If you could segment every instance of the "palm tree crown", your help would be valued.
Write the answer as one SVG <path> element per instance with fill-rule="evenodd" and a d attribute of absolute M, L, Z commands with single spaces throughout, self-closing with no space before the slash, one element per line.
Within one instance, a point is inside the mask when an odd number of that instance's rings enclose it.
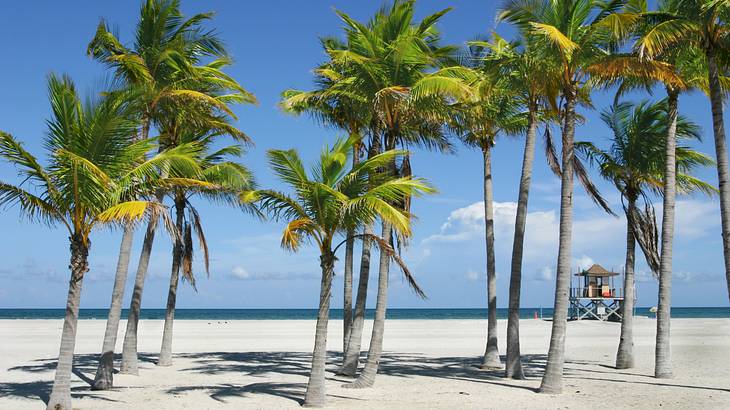
<path fill-rule="evenodd" d="M 314 166 L 309 176 L 295 150 L 273 150 L 268 153 L 269 161 L 278 178 L 293 190 L 293 196 L 270 190 L 263 190 L 255 192 L 263 209 L 268 210 L 274 216 L 288 221 L 282 237 L 282 247 L 294 251 L 298 250 L 303 242 L 313 241 L 321 251 L 332 250 L 334 236 L 372 222 L 379 217 L 390 223 L 402 234 L 410 235 L 410 215 L 392 204 L 405 197 L 434 191 L 422 179 L 407 177 L 389 178 L 378 170 L 405 153 L 398 151 L 389 151 L 365 160 L 349 170 L 347 163 L 355 139 L 339 139 L 332 148 L 325 148 L 320 157 L 319 163 Z"/>
<path fill-rule="evenodd" d="M 665 140 L 669 124 L 665 100 L 654 103 L 643 101 L 639 103 L 621 102 L 601 112 L 602 121 L 612 129 L 611 147 L 603 151 L 590 142 L 580 142 L 576 144 L 578 151 L 584 154 L 590 161 L 598 166 L 602 176 L 613 183 L 624 198 L 636 200 L 650 193 L 661 195 L 663 186 Z M 688 193 L 697 190 L 708 193 L 714 192 L 714 187 L 688 174 L 696 166 L 708 166 L 714 163 L 709 157 L 692 149 L 685 145 L 678 145 L 676 149 L 677 177 L 677 187 L 680 193 Z M 684 116 L 678 116 L 676 136 L 678 141 L 699 140 L 701 136 L 699 127 Z"/>
<path fill-rule="evenodd" d="M 48 166 L 44 167 L 10 135 L 3 133 L 0 148 L 0 155 L 18 168 L 25 181 L 23 185 L 30 183 L 33 189 L 1 183 L 0 204 L 18 204 L 25 215 L 32 220 L 65 226 L 73 237 L 86 242 L 92 228 L 106 223 L 140 219 L 146 212 L 159 212 L 163 209 L 148 201 L 132 199 L 149 194 L 153 187 L 195 183 L 188 178 L 162 179 L 157 174 L 161 168 L 175 169 L 188 175 L 200 172 L 192 156 L 200 149 L 188 144 L 145 161 L 140 160 L 154 147 L 151 141 L 133 142 L 132 138 L 137 131 L 138 123 L 128 112 L 123 100 L 111 97 L 87 105 L 83 105 L 70 78 L 52 75 L 48 80 L 53 117 L 48 123 L 48 132 L 44 145 L 49 154 Z"/>

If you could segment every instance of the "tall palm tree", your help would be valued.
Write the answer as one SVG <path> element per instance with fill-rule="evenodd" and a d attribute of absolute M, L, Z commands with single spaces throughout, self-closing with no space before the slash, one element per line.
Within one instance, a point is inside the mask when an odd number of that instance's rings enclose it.
<path fill-rule="evenodd" d="M 574 139 L 576 120 L 576 106 L 581 96 L 587 97 L 589 93 L 589 74 L 586 69 L 599 58 L 608 54 L 614 42 L 616 26 L 607 18 L 622 7 L 624 2 L 620 0 L 608 1 L 558 0 L 509 0 L 504 3 L 497 20 L 510 22 L 519 28 L 521 32 L 535 37 L 545 58 L 559 66 L 559 86 L 563 104 L 561 108 L 562 135 L 561 194 L 559 233 L 559 243 L 552 327 L 547 366 L 539 391 L 543 393 L 560 393 L 562 389 L 562 379 L 567 321 L 571 255 L 572 205 L 574 165 Z"/>
<path fill-rule="evenodd" d="M 628 89 L 639 86 L 649 87 L 657 81 L 663 85 L 667 94 L 668 127 L 666 129 L 665 150 L 665 165 L 663 201 L 663 211 L 660 252 L 650 243 L 642 240 L 642 236 L 637 237 L 645 255 L 651 255 L 651 260 L 655 260 L 659 278 L 657 325 L 655 353 L 655 376 L 659 378 L 672 378 L 670 343 L 670 321 L 673 233 L 676 190 L 676 135 L 678 116 L 679 94 L 692 88 L 708 89 L 703 82 L 701 72 L 706 65 L 700 49 L 687 41 L 680 47 L 668 48 L 660 52 L 652 51 L 652 34 L 657 26 L 664 24 L 656 18 L 657 12 L 648 11 L 646 3 L 632 2 L 620 13 L 616 14 L 618 20 L 628 21 L 631 34 L 637 38 L 632 55 L 615 55 L 598 63 L 598 70 L 591 70 L 599 81 L 616 80 L 621 84 L 620 89 Z"/>
<path fill-rule="evenodd" d="M 201 13 L 185 19 L 180 10 L 180 0 L 146 0 L 141 7 L 139 20 L 136 27 L 133 48 L 127 48 L 109 29 L 106 23 L 102 21 L 88 47 L 88 54 L 107 65 L 122 85 L 118 92 L 125 94 L 138 110 L 142 119 L 140 138 L 147 139 L 151 128 L 168 112 L 164 108 L 177 104 L 194 103 L 205 104 L 232 115 L 227 102 L 254 102 L 255 98 L 220 69 L 230 62 L 216 31 L 204 29 L 203 24 L 212 18 L 213 13 Z M 126 278 L 130 249 L 133 230 L 127 226 L 124 233 L 107 327 L 101 358 L 93 387 L 97 389 L 107 389 L 112 387 L 113 354 L 121 310 L 121 300 L 123 296 L 123 284 Z M 147 226 L 138 264 L 125 335 L 121 370 L 126 373 L 137 374 L 137 329 L 140 312 L 142 294 L 156 229 L 156 221 L 151 221 Z M 200 90 L 202 82 L 217 88 L 231 90 L 230 97 L 216 97 Z M 202 58 L 216 58 L 211 63 L 199 65 Z M 161 140 L 159 151 L 167 148 Z M 157 195 L 159 202 L 164 197 L 162 192 Z"/>
<path fill-rule="evenodd" d="M 488 313 L 487 342 L 481 368 L 498 368 L 502 365 L 498 349 L 497 322 L 496 271 L 494 244 L 493 183 L 491 162 L 492 152 L 499 134 L 516 134 L 524 130 L 527 118 L 520 112 L 521 104 L 512 92 L 503 74 L 486 53 L 494 47 L 489 44 L 471 42 L 466 64 L 475 75 L 474 80 L 469 82 L 473 90 L 470 98 L 452 105 L 449 126 L 467 146 L 478 148 L 483 154 L 483 184 L 485 219 L 486 259 Z"/>
<path fill-rule="evenodd" d="M 516 103 L 526 109 L 526 120 L 525 141 L 518 197 L 511 263 L 511 270 L 509 291 L 505 373 L 506 378 L 524 379 L 521 360 L 519 334 L 520 302 L 523 250 L 529 194 L 535 148 L 537 129 L 545 114 L 549 96 L 554 94 L 555 87 L 554 83 L 555 75 L 550 71 L 555 69 L 538 55 L 532 36 L 527 36 L 520 42 L 509 42 L 493 32 L 491 42 L 475 41 L 469 43 L 474 46 L 480 46 L 487 50 L 486 60 L 502 77 L 501 81 L 509 85 L 511 94 Z"/>
<path fill-rule="evenodd" d="M 306 91 L 290 89 L 283 92 L 281 106 L 285 111 L 297 114 L 307 113 L 323 124 L 347 131 L 350 136 L 356 137 L 357 142 L 353 145 L 352 162 L 353 166 L 358 164 L 364 147 L 362 137 L 362 133 L 370 122 L 369 117 L 371 109 L 364 104 L 365 100 L 351 93 L 345 84 L 348 80 L 345 73 L 347 67 L 341 67 L 331 61 L 322 65 L 315 70 L 316 90 Z M 360 270 L 356 312 L 353 317 L 352 293 L 354 262 L 354 235 L 349 235 L 346 243 L 343 279 L 343 362 L 348 350 L 348 345 L 354 326 L 355 332 L 361 335 L 369 274 L 370 245 L 368 240 L 363 240 L 362 258 Z M 341 49 L 345 46 L 333 38 L 324 38 L 320 40 L 325 49 Z M 371 228 L 367 226 L 366 230 L 371 233 Z M 359 345 L 356 353 L 359 357 Z"/>
<path fill-rule="evenodd" d="M 89 268 L 88 259 L 91 229 L 114 223 L 133 223 L 146 215 L 150 220 L 166 214 L 165 208 L 153 201 L 136 199 L 149 192 L 161 183 L 158 171 L 174 162 L 190 170 L 194 170 L 194 162 L 187 160 L 192 152 L 177 151 L 159 155 L 143 162 L 139 162 L 153 146 L 149 141 L 134 142 L 134 137 L 138 123 L 128 112 L 124 102 L 112 97 L 83 105 L 71 80 L 51 75 L 48 81 L 52 115 L 45 140 L 48 166 L 44 166 L 16 140 L 8 134 L 0 133 L 0 157 L 17 167 L 24 181 L 18 185 L 0 182 L 0 205 L 18 205 L 23 215 L 34 221 L 66 227 L 69 234 L 71 259 L 69 267 L 71 274 L 58 362 L 47 409 L 68 410 L 72 409 L 70 385 L 81 289 L 84 277 Z"/>
<path fill-rule="evenodd" d="M 342 81 L 343 91 L 362 98 L 371 111 L 369 129 L 371 150 L 392 150 L 397 146 L 406 147 L 417 145 L 449 151 L 450 146 L 441 129 L 443 118 L 438 116 L 434 107 L 442 107 L 441 98 L 432 95 L 433 90 L 452 85 L 457 81 L 439 76 L 429 77 L 429 71 L 448 61 L 453 54 L 455 48 L 439 46 L 440 37 L 435 25 L 449 9 L 443 10 L 425 18 L 420 22 L 414 22 L 414 1 L 395 0 L 391 7 L 381 9 L 367 24 L 362 24 L 344 13 L 337 12 L 345 24 L 346 38 L 346 47 L 326 49 L 330 58 L 337 66 L 345 69 L 347 79 Z M 388 275 L 390 260 L 387 254 L 381 253 L 379 264 L 379 275 L 375 317 L 367 363 L 363 372 L 357 380 L 347 387 L 371 387 L 377 371 L 381 353 L 387 303 Z M 342 373 L 353 374 L 356 367 L 360 346 L 360 336 L 354 329 L 358 319 L 356 315 Z M 393 175 L 410 175 L 410 163 L 406 155 L 399 163 L 394 162 L 384 168 Z M 393 240 L 391 227 L 386 223 L 381 237 L 388 242 Z M 410 201 L 405 197 L 401 204 L 407 212 Z"/>
<path fill-rule="evenodd" d="M 627 222 L 627 241 L 624 277 L 624 298 L 621 306 L 622 316 L 620 340 L 616 356 L 616 368 L 623 369 L 634 367 L 633 314 L 635 298 L 635 283 L 634 274 L 637 234 L 656 231 L 653 213 L 643 216 L 637 203 L 643 200 L 646 207 L 651 206 L 648 197 L 650 193 L 661 195 L 664 191 L 665 151 L 667 129 L 670 125 L 667 100 L 654 103 L 646 101 L 636 104 L 625 102 L 616 104 L 601 113 L 601 118 L 613 132 L 610 148 L 603 150 L 588 142 L 576 142 L 576 149 L 599 168 L 601 176 L 614 185 L 621 195 Z M 699 191 L 710 193 L 715 191 L 714 187 L 690 175 L 691 171 L 698 166 L 712 165 L 713 161 L 706 156 L 685 146 L 676 146 L 676 185 L 680 193 Z M 683 116 L 678 116 L 675 137 L 678 142 L 701 139 L 700 128 Z M 655 262 L 650 264 L 653 270 L 657 269 Z"/>
<path fill-rule="evenodd" d="M 680 93 L 693 88 L 698 88 L 709 94 L 708 83 L 702 79 L 707 71 L 707 61 L 700 48 L 690 41 L 683 42 L 681 46 L 657 49 L 655 35 L 657 28 L 667 24 L 661 16 L 666 16 L 665 8 L 672 6 L 670 2 L 661 3 L 659 12 L 649 11 L 645 2 L 631 2 L 617 15 L 616 20 L 628 22 L 624 35 L 637 37 L 632 54 L 612 56 L 598 63 L 592 71 L 595 77 L 601 81 L 620 83 L 620 92 L 637 87 L 649 88 L 655 83 L 661 83 L 667 91 L 667 122 L 665 145 L 665 168 L 663 190 L 663 213 L 661 235 L 661 251 L 657 250 L 651 230 L 639 231 L 641 224 L 635 224 L 634 234 L 659 280 L 657 323 L 655 354 L 655 378 L 672 378 L 670 343 L 672 257 L 675 199 L 677 188 L 677 167 L 676 136 L 678 120 L 678 106 Z M 617 366 L 625 365 L 626 353 L 617 357 Z M 645 223 L 652 215 L 641 215 L 637 212 L 636 219 Z"/>
<path fill-rule="evenodd" d="M 291 188 L 293 195 L 271 190 L 257 191 L 256 195 L 263 209 L 271 213 L 275 218 L 287 221 L 282 237 L 282 247 L 295 252 L 306 241 L 315 242 L 320 252 L 320 265 L 322 272 L 319 307 L 311 372 L 307 388 L 304 405 L 310 407 L 322 407 L 325 403 L 325 371 L 327 327 L 329 316 L 331 288 L 336 252 L 340 245 L 335 243 L 336 235 L 348 235 L 356 228 L 372 222 L 378 217 L 404 235 L 410 234 L 410 216 L 391 204 L 404 196 L 416 195 L 434 191 L 424 181 L 410 177 L 396 178 L 379 173 L 378 169 L 389 163 L 403 152 L 389 151 L 366 160 L 349 169 L 347 164 L 355 138 L 339 139 L 332 148 L 324 148 L 318 163 L 313 167 L 312 176 L 308 175 L 296 151 L 273 150 L 268 152 L 270 165 L 280 180 Z M 405 265 L 386 241 L 371 235 L 370 239 L 378 244 L 382 252 L 400 264 L 416 292 L 422 295 Z"/>
<path fill-rule="evenodd" d="M 249 170 L 242 165 L 228 159 L 242 155 L 242 149 L 240 145 L 227 146 L 213 151 L 211 145 L 219 135 L 226 132 L 227 127 L 223 129 L 217 128 L 209 121 L 198 121 L 202 116 L 181 108 L 180 113 L 161 127 L 168 135 L 164 138 L 170 141 L 173 147 L 181 144 L 198 143 L 204 150 L 197 159 L 201 170 L 198 180 L 207 184 L 196 187 L 176 187 L 170 192 L 175 208 L 176 225 L 179 235 L 173 244 L 171 274 L 160 355 L 157 364 L 161 366 L 171 366 L 172 359 L 173 326 L 177 292 L 180 275 L 196 289 L 193 271 L 193 245 L 192 234 L 195 233 L 203 253 L 205 271 L 209 274 L 209 261 L 208 248 L 200 215 L 191 202 L 192 198 L 197 195 L 216 202 L 237 206 L 246 205 L 238 201 L 238 196 L 243 192 L 251 191 L 254 186 L 253 176 Z M 223 117 L 219 120 L 221 124 L 229 124 Z M 243 209 L 252 210 L 250 206 Z"/>
<path fill-rule="evenodd" d="M 651 19 L 653 23 L 650 29 L 645 33 L 642 45 L 644 54 L 651 57 L 688 45 L 698 48 L 704 56 L 706 72 L 701 76 L 707 88 L 711 105 L 718 177 L 719 184 L 723 247 L 728 296 L 730 298 L 730 169 L 728 157 L 723 115 L 723 102 L 725 94 L 722 75 L 726 69 L 726 58 L 730 34 L 726 25 L 730 16 L 730 3 L 726 0 L 661 0 L 657 12 L 647 13 L 647 18 Z"/>

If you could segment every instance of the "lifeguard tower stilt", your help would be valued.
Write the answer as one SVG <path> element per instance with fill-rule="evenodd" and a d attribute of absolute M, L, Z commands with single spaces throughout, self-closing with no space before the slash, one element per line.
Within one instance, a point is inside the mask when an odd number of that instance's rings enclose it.
<path fill-rule="evenodd" d="M 594 264 L 588 269 L 575 273 L 576 281 L 571 281 L 570 306 L 570 319 L 576 320 L 590 319 L 604 321 L 621 321 L 621 307 L 624 297 L 622 288 L 615 289 L 613 278 L 621 274 L 608 271 L 598 264 Z"/>

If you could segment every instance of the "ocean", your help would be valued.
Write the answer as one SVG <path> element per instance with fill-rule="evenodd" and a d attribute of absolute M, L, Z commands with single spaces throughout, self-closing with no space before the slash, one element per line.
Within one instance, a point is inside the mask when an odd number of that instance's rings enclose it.
<path fill-rule="evenodd" d="M 311 320 L 316 319 L 317 309 L 176 309 L 174 318 L 182 320 Z M 390 308 L 387 312 L 388 319 L 400 320 L 405 319 L 458 319 L 463 320 L 486 319 L 488 311 L 484 308 Z M 730 318 L 730 307 L 674 307 L 670 315 L 675 318 Z M 62 319 L 64 315 L 64 309 L 0 309 L 0 319 Z M 552 317 L 552 309 L 546 308 L 522 308 L 521 317 L 527 319 L 537 317 Z M 80 309 L 79 315 L 81 319 L 107 319 L 108 309 Z M 165 309 L 142 309 L 141 319 L 164 319 Z M 636 308 L 636 316 L 654 317 L 648 308 Z M 334 319 L 342 319 L 342 309 L 332 309 L 330 317 Z M 503 319 L 507 318 L 507 308 L 500 308 L 497 313 L 499 318 Z M 372 318 L 374 310 L 368 309 L 366 313 L 367 318 Z M 127 318 L 127 310 L 123 309 L 122 318 Z"/>

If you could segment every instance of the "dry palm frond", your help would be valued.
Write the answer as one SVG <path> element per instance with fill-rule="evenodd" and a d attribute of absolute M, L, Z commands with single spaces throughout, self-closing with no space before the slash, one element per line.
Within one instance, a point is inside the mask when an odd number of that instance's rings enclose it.
<path fill-rule="evenodd" d="M 181 258 L 181 268 L 183 279 L 187 280 L 193 288 L 197 291 L 192 263 L 193 261 L 193 254 L 192 231 L 190 223 L 186 223 L 183 229 L 184 230 L 181 251 L 182 251 Z"/>
<path fill-rule="evenodd" d="M 654 208 L 651 203 L 647 201 L 643 212 L 637 208 L 634 208 L 634 212 L 629 213 L 625 206 L 624 206 L 628 219 L 628 223 L 630 223 L 636 239 L 654 276 L 657 278 L 660 270 L 660 259 L 658 243 L 658 230 Z"/>

